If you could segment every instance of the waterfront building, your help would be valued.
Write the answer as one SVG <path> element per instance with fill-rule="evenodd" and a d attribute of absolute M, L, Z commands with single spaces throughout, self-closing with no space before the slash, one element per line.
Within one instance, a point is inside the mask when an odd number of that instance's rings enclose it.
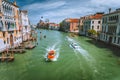
<path fill-rule="evenodd" d="M 53 23 L 49 23 L 49 29 L 54 30 L 59 30 L 59 24 Z"/>
<path fill-rule="evenodd" d="M 63 20 L 61 24 L 60 23 L 60 27 L 62 27 L 63 31 L 68 32 L 78 33 L 79 31 L 79 27 L 78 29 L 79 25 L 79 19 L 73 18 L 68 18 L 64 20 Z"/>
<path fill-rule="evenodd" d="M 79 19 L 74 18 L 70 18 L 72 19 L 69 19 L 70 27 L 70 32 L 71 32 L 75 33 L 73 32 L 78 33 L 79 31 L 79 27 L 78 29 L 79 25 L 78 27 L 79 23 Z"/>
<path fill-rule="evenodd" d="M 85 17 L 80 17 L 79 24 L 79 35 L 85 35 L 85 34 L 84 21 L 89 17 L 87 16 L 83 16 Z"/>
<path fill-rule="evenodd" d="M 70 24 L 68 20 L 70 19 L 68 18 L 64 19 L 60 24 L 60 29 L 58 30 L 65 32 L 69 32 L 70 30 Z"/>
<path fill-rule="evenodd" d="M 101 32 L 102 28 L 102 17 L 104 13 L 100 12 L 101 13 L 97 13 L 93 15 L 86 16 L 85 20 L 84 21 L 83 32 L 84 32 L 86 36 L 90 36 L 88 34 L 88 30 L 94 30 L 98 33 Z"/>
<path fill-rule="evenodd" d="M 21 19 L 22 33 L 23 41 L 25 41 L 29 39 L 31 34 L 31 30 L 30 23 L 28 17 L 28 11 L 26 10 L 21 10 L 20 13 Z"/>
<path fill-rule="evenodd" d="M 100 36 L 100 40 L 101 40 L 110 44 L 111 44 L 115 45 L 120 46 L 120 9 L 115 9 L 117 10 L 112 12 L 108 11 L 110 12 L 106 14 L 104 16 L 103 14 L 102 23 L 102 31 Z"/>
<path fill-rule="evenodd" d="M 18 18 L 19 14 L 18 11 L 19 13 L 19 8 L 16 3 L 17 2 L 12 2 L 14 3 L 7 1 L 9 0 L 0 0 L 0 39 L 3 39 L 5 45 L 9 48 L 9 47 L 13 47 L 20 42 L 18 42 L 19 40 L 19 36 L 18 38 L 19 30 L 19 25 L 18 21 L 19 17 Z"/>

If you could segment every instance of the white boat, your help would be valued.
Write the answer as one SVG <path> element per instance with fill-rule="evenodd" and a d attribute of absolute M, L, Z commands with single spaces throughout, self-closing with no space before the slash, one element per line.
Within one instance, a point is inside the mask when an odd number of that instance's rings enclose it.
<path fill-rule="evenodd" d="M 79 45 L 78 45 L 75 43 L 71 43 L 71 47 L 75 49 L 79 49 Z"/>

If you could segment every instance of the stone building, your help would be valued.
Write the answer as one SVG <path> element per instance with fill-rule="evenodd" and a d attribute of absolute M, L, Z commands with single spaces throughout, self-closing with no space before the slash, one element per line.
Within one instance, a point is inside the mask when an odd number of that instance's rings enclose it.
<path fill-rule="evenodd" d="M 7 47 L 13 47 L 19 44 L 20 42 L 20 37 L 18 37 L 20 31 L 19 28 L 19 8 L 16 3 L 17 2 L 12 2 L 14 3 L 7 1 L 9 0 L 0 0 L 0 39 L 3 39 L 4 43 Z"/>
<path fill-rule="evenodd" d="M 100 40 L 101 40 L 110 44 L 111 44 L 115 45 L 120 46 L 120 9 L 115 9 L 117 10 L 104 15 L 102 19 L 102 32 L 100 36 Z"/>
<path fill-rule="evenodd" d="M 86 17 L 83 24 L 84 24 L 83 29 L 84 32 L 87 37 L 88 35 L 88 30 L 95 30 L 97 32 L 101 32 L 102 28 L 102 19 L 103 13 L 95 13 L 97 14 L 86 16 Z"/>
<path fill-rule="evenodd" d="M 21 10 L 20 13 L 21 20 L 22 32 L 23 40 L 25 41 L 29 39 L 30 37 L 31 29 L 29 20 L 28 15 L 28 11 L 26 10 Z"/>

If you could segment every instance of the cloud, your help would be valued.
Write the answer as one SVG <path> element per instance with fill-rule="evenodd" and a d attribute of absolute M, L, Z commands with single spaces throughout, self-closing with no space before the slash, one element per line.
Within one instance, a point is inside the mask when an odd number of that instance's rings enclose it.
<path fill-rule="evenodd" d="M 28 9 L 30 14 L 29 15 L 30 18 L 33 23 L 35 23 L 39 22 L 41 16 L 43 16 L 45 20 L 46 18 L 48 19 L 52 22 L 57 22 L 57 23 L 61 21 L 66 18 L 79 18 L 79 17 L 91 14 L 95 14 L 97 12 L 107 12 L 108 8 L 112 8 L 114 9 L 119 8 L 119 6 L 120 0 L 108 0 L 110 1 L 106 0 L 83 0 L 85 1 L 81 0 L 76 0 L 78 1 L 74 0 L 71 1 L 67 0 L 59 0 L 61 1 L 56 0 L 53 0 L 49 1 L 45 1 L 40 3 L 39 1 L 39 3 L 37 2 L 27 5 L 26 5 L 21 8 L 26 9 Z"/>
<path fill-rule="evenodd" d="M 64 1 L 60 1 L 56 2 L 49 2 L 39 3 L 35 3 L 28 5 L 24 6 L 23 9 L 31 10 L 36 11 L 36 10 L 45 9 L 45 10 L 57 8 L 65 5 L 67 3 Z"/>
<path fill-rule="evenodd" d="M 91 2 L 94 6 L 98 6 L 101 7 L 99 6 L 110 7 L 114 7 L 115 8 L 120 6 L 119 2 L 120 4 L 120 0 L 91 0 Z"/>

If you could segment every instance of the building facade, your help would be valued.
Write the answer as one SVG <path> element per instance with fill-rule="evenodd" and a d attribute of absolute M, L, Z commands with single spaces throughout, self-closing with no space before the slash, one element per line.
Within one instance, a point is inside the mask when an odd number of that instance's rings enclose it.
<path fill-rule="evenodd" d="M 70 27 L 70 32 L 72 32 L 75 33 L 73 32 L 78 33 L 79 31 L 79 19 L 71 18 L 69 19 Z"/>
<path fill-rule="evenodd" d="M 20 13 L 21 19 L 22 33 L 21 35 L 23 36 L 23 41 L 25 41 L 29 39 L 30 38 L 30 34 L 31 30 L 30 24 L 28 16 L 28 11 L 26 10 L 21 10 Z"/>
<path fill-rule="evenodd" d="M 88 35 L 88 30 L 95 30 L 97 33 L 102 31 L 102 19 L 103 13 L 95 13 L 97 14 L 87 16 L 84 20 L 83 32 L 84 32 L 87 37 Z"/>
<path fill-rule="evenodd" d="M 61 24 L 62 25 L 65 32 L 69 32 L 78 33 L 79 31 L 79 19 L 73 18 L 68 18 L 64 20 L 63 20 Z"/>
<path fill-rule="evenodd" d="M 58 30 L 65 32 L 70 32 L 70 27 L 69 18 L 67 18 L 63 20 L 60 24 L 60 29 Z"/>
<path fill-rule="evenodd" d="M 17 16 L 19 16 L 18 11 L 19 13 L 19 8 L 16 3 L 17 2 L 13 2 L 13 3 L 6 0 L 0 0 L 1 1 L 0 6 L 0 38 L 3 39 L 4 43 L 5 44 L 9 47 L 13 47 L 17 44 L 18 44 L 19 37 L 17 36 L 19 33 L 19 25 L 18 21 L 19 17 Z"/>
<path fill-rule="evenodd" d="M 109 13 L 104 15 L 102 19 L 103 20 L 102 24 L 103 22 L 102 27 L 102 32 L 100 36 L 100 40 L 101 40 L 110 44 L 111 44 L 115 45 L 120 46 L 120 9 L 116 9 L 116 11 L 112 12 Z"/>
<path fill-rule="evenodd" d="M 83 31 L 84 27 L 83 29 L 85 18 L 86 17 L 80 17 L 79 24 L 79 35 L 84 35 L 85 33 L 84 32 L 86 31 Z"/>
<path fill-rule="evenodd" d="M 49 23 L 49 29 L 54 30 L 59 30 L 59 24 L 53 23 Z"/>

